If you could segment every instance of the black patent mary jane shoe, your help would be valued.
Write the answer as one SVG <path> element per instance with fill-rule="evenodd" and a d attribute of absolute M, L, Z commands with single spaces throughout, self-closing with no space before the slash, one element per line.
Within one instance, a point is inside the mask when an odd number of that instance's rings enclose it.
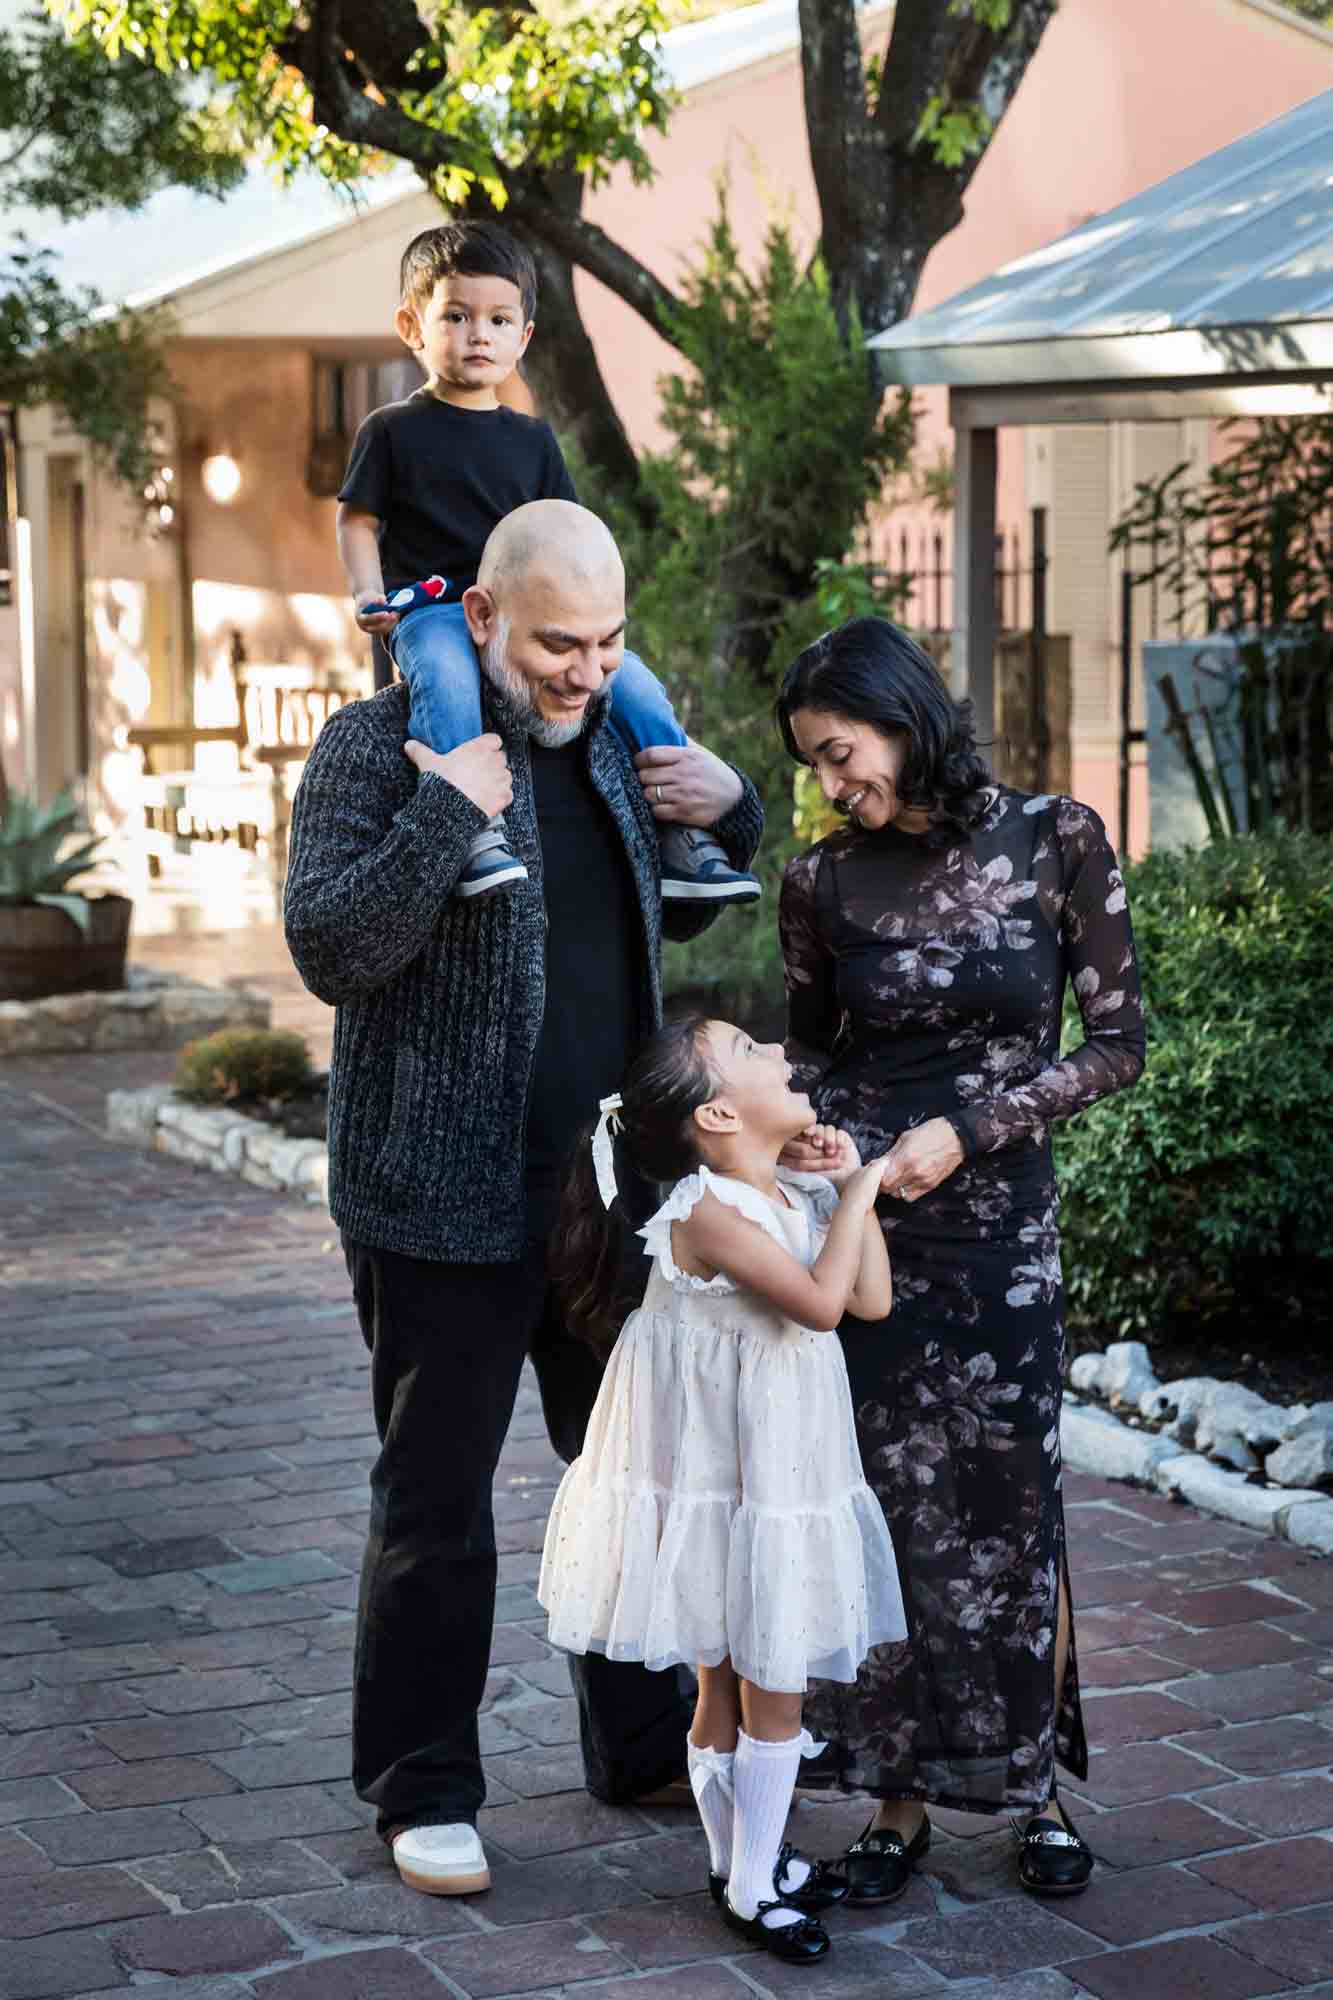
<path fill-rule="evenodd" d="M 873 1822 L 848 1850 L 840 1863 L 848 1884 L 847 1907 L 869 1907 L 890 1903 L 904 1894 L 918 1865 L 929 1851 L 931 1836 L 930 1822 L 927 1816 L 909 1844 L 898 1832 L 889 1829 L 873 1830 Z"/>
<path fill-rule="evenodd" d="M 754 1945 L 787 1962 L 794 1963 L 811 1963 L 823 1957 L 829 1949 L 830 1941 L 827 1933 L 817 1919 L 797 1914 L 794 1922 L 777 1925 L 765 1924 L 765 1915 L 775 1911 L 790 1911 L 789 1904 L 761 1901 L 753 1918 L 746 1919 L 737 1914 L 724 1894 L 721 1906 L 723 1917 L 728 1927 Z"/>
<path fill-rule="evenodd" d="M 847 1881 L 839 1871 L 841 1863 L 831 1864 L 803 1854 L 792 1843 L 785 1843 L 780 1850 L 773 1877 L 776 1899 L 784 1905 L 811 1914 L 834 1907 L 847 1899 L 849 1890 Z M 783 1888 L 784 1879 L 792 1862 L 804 1862 L 810 1872 L 798 1886 L 791 1889 Z M 727 1878 L 710 1871 L 708 1879 L 710 1894 L 715 1905 L 722 1906 Z"/>
<path fill-rule="evenodd" d="M 1049 1897 L 1078 1894 L 1087 1887 L 1094 1868 L 1094 1854 L 1074 1827 L 1066 1812 L 1064 1823 L 1052 1816 L 1039 1815 L 1014 1828 L 1020 1842 L 1018 1873 L 1021 1885 L 1033 1895 Z"/>

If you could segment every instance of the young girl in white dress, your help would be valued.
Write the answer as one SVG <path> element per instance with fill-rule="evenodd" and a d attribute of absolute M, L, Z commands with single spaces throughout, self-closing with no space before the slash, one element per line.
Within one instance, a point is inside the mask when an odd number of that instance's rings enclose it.
<path fill-rule="evenodd" d="M 728 1023 L 693 1015 L 666 1026 L 644 1047 L 574 1170 L 555 1266 L 572 1326 L 592 1337 L 605 1326 L 622 1269 L 612 1132 L 643 1179 L 676 1185 L 642 1233 L 654 1261 L 645 1296 L 616 1338 L 580 1457 L 568 1468 L 551 1512 L 538 1588 L 555 1645 L 663 1669 L 692 1663 L 700 1685 L 687 1760 L 710 1851 L 710 1885 L 729 1925 L 784 1959 L 821 1958 L 829 1937 L 808 1912 L 840 1901 L 847 1888 L 782 1843 L 801 1757 L 818 1749 L 800 1727 L 808 1678 L 853 1681 L 869 1647 L 907 1634 L 895 1558 L 881 1508 L 863 1479 L 837 1325 L 844 1312 L 880 1319 L 891 1307 L 891 1269 L 874 1209 L 883 1162 L 862 1166 L 845 1134 L 826 1178 L 779 1171 L 781 1148 L 814 1120 L 809 1098 L 792 1092 L 782 1045 L 762 1046 Z"/>

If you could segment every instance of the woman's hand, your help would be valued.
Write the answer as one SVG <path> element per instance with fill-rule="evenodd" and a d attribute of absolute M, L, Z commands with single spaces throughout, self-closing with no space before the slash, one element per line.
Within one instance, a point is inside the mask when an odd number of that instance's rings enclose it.
<path fill-rule="evenodd" d="M 885 1193 L 907 1202 L 912 1202 L 931 1192 L 961 1165 L 965 1155 L 957 1133 L 949 1119 L 937 1117 L 902 1135 L 884 1158 L 882 1186 Z"/>
<path fill-rule="evenodd" d="M 861 1166 L 859 1151 L 850 1136 L 832 1125 L 813 1124 L 785 1145 L 777 1163 L 790 1171 L 821 1175 L 838 1187 Z"/>

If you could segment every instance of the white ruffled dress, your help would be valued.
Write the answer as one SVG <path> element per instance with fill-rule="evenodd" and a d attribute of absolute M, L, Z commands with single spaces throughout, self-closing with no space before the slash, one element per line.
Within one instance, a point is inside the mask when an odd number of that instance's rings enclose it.
<path fill-rule="evenodd" d="M 569 1467 L 551 1509 L 538 1588 L 553 1645 L 664 1669 L 677 1663 L 717 1665 L 728 1656 L 739 1674 L 766 1690 L 801 1692 L 810 1677 L 851 1682 L 870 1647 L 907 1635 L 897 1568 L 882 1509 L 863 1478 L 842 1351 L 836 1334 L 805 1329 L 721 1275 L 708 1281 L 678 1270 L 672 1258 L 672 1224 L 688 1215 L 706 1191 L 748 1217 L 808 1267 L 819 1253 L 838 1197 L 819 1176 L 780 1175 L 791 1204 L 780 1207 L 747 1184 L 702 1169 L 681 1181 L 642 1232 L 655 1262 L 642 1307 L 628 1318 L 608 1363 L 580 1457 Z"/>

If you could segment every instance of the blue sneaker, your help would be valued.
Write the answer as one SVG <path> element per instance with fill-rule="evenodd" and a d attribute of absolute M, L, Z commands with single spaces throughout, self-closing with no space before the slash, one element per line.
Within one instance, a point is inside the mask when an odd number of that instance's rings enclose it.
<path fill-rule="evenodd" d="M 465 868 L 456 885 L 455 894 L 464 899 L 487 895 L 516 882 L 528 880 L 528 870 L 509 847 L 507 832 L 501 817 L 487 825 L 473 841 Z"/>
<path fill-rule="evenodd" d="M 742 902 L 756 900 L 763 892 L 756 876 L 732 869 L 718 840 L 705 831 L 684 825 L 658 823 L 662 873 L 662 894 L 664 901 L 685 901 L 700 900 Z"/>

